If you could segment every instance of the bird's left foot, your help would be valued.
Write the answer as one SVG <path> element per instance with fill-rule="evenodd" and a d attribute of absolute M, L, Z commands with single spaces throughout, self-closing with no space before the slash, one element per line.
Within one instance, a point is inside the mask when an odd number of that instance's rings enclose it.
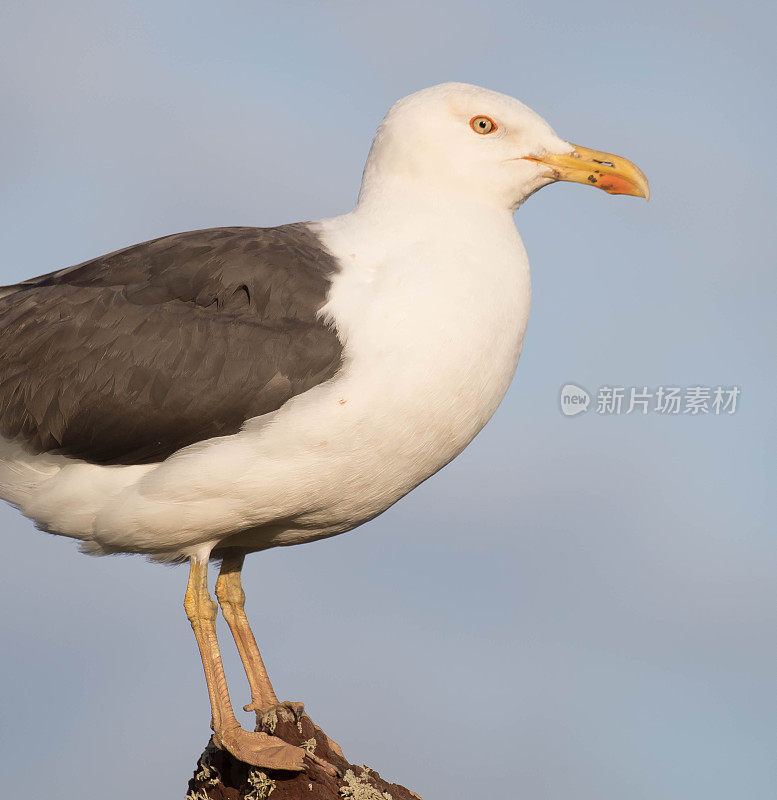
<path fill-rule="evenodd" d="M 244 706 L 244 710 L 248 712 L 254 711 L 256 715 L 256 731 L 275 736 L 276 728 L 278 728 L 278 734 L 286 740 L 296 739 L 302 736 L 303 730 L 302 720 L 305 715 L 304 703 L 297 701 L 282 701 L 268 707 L 260 707 L 257 703 L 252 702 Z M 292 730 L 296 728 L 297 734 Z"/>
<path fill-rule="evenodd" d="M 283 701 L 269 707 L 261 708 L 257 703 L 252 702 L 244 706 L 244 710 L 248 712 L 254 711 L 257 716 L 257 728 L 274 727 L 280 718 L 285 721 L 292 721 L 296 724 L 299 725 L 305 712 L 304 704 L 300 701 Z M 268 732 L 272 733 L 272 729 Z"/>

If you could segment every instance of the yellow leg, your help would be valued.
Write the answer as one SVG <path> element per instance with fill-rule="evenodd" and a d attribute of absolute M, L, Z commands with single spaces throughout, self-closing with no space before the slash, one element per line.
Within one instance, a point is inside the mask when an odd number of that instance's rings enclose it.
<path fill-rule="evenodd" d="M 240 760 L 258 767 L 302 771 L 305 751 L 268 734 L 244 731 L 236 719 L 231 703 L 217 639 L 215 622 L 217 607 L 210 597 L 207 584 L 207 561 L 201 562 L 191 558 L 189 579 L 184 602 L 185 609 L 193 629 L 201 655 L 211 704 L 214 738 L 217 745 L 227 750 Z"/>
<path fill-rule="evenodd" d="M 245 594 L 242 587 L 241 574 L 244 559 L 244 555 L 224 556 L 215 588 L 217 599 L 234 638 L 244 667 L 251 691 L 251 703 L 245 706 L 246 711 L 254 710 L 258 714 L 278 704 L 278 700 L 271 683 L 245 612 Z"/>
<path fill-rule="evenodd" d="M 243 554 L 224 556 L 216 585 L 216 595 L 223 614 L 229 626 L 240 655 L 250 687 L 252 700 L 244 709 L 256 712 L 258 726 L 263 712 L 277 706 L 284 706 L 299 719 L 304 710 L 303 704 L 299 702 L 289 702 L 279 703 L 271 683 L 245 612 L 245 593 L 242 587 L 241 575 L 244 559 Z M 313 753 L 308 753 L 307 757 L 322 767 L 331 775 L 337 775 L 339 770 Z M 339 745 L 329 740 L 332 747 L 342 755 Z"/>

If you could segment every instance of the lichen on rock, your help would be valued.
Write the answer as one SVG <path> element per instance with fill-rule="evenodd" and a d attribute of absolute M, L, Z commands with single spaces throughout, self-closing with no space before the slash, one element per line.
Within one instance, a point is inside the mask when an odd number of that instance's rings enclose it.
<path fill-rule="evenodd" d="M 213 754 L 217 751 L 211 740 L 206 747 L 197 763 L 197 768 L 194 779 L 212 785 L 219 785 L 221 778 L 219 771 L 212 762 Z"/>
<path fill-rule="evenodd" d="M 254 768 L 250 770 L 247 777 L 247 781 L 252 788 L 245 796 L 245 800 L 266 800 L 276 788 L 276 782 L 272 779 L 263 771 Z"/>
<path fill-rule="evenodd" d="M 348 769 L 345 774 L 343 780 L 347 784 L 339 789 L 339 794 L 346 800 L 393 800 L 390 793 L 381 791 L 368 780 L 370 772 L 369 768 L 362 767 L 362 774 L 358 777 L 352 769 Z"/>

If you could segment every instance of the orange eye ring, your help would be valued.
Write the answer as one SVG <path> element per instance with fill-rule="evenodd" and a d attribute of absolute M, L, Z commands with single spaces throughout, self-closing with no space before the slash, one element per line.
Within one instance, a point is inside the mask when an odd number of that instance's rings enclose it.
<path fill-rule="evenodd" d="M 493 119 L 485 115 L 476 115 L 470 119 L 469 124 L 472 130 L 480 135 L 486 135 L 494 132 L 499 129 Z"/>

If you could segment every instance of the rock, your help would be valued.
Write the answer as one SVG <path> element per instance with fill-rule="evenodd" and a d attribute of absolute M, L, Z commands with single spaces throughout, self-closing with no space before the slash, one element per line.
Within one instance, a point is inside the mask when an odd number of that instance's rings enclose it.
<path fill-rule="evenodd" d="M 389 783 L 368 767 L 349 763 L 336 743 L 329 739 L 304 711 L 301 703 L 280 704 L 262 716 L 257 730 L 276 736 L 291 744 L 302 747 L 337 768 L 339 776 L 330 775 L 325 767 L 306 759 L 307 770 L 300 773 L 252 767 L 236 759 L 228 752 L 217 748 L 211 739 L 198 761 L 194 774 L 188 785 L 187 800 L 264 800 L 270 797 L 274 800 L 420 800 L 418 795 L 400 785 Z"/>

